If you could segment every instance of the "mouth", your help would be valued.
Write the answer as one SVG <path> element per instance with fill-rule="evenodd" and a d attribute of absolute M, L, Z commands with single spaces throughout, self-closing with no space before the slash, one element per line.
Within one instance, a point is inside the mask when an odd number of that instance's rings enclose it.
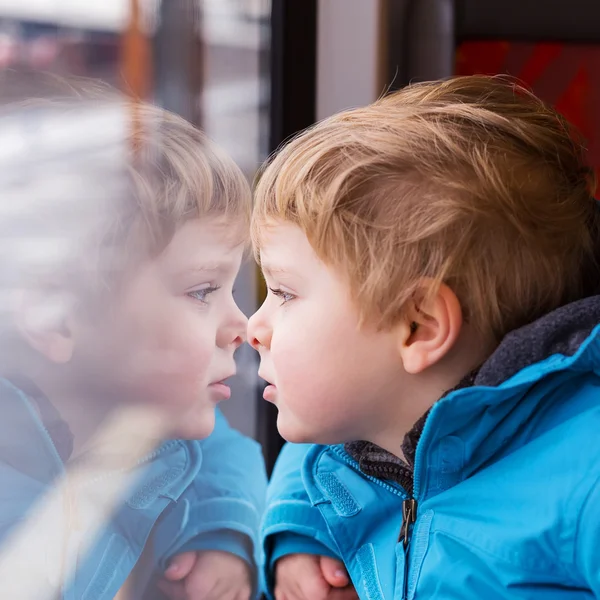
<path fill-rule="evenodd" d="M 208 387 L 211 391 L 215 400 L 217 401 L 226 400 L 231 397 L 231 390 L 230 386 L 225 382 L 236 374 L 232 373 L 228 375 L 217 381 L 210 383 Z"/>
<path fill-rule="evenodd" d="M 269 401 L 267 402 L 275 403 L 277 390 L 276 386 L 270 384 L 265 387 L 265 388 L 263 392 L 263 396 L 264 400 Z"/>
<path fill-rule="evenodd" d="M 231 390 L 229 386 L 222 382 L 216 382 L 212 383 L 208 386 L 212 393 L 213 391 L 213 396 L 216 401 L 227 400 L 231 397 Z"/>
<path fill-rule="evenodd" d="M 263 397 L 266 401 L 274 403 L 275 401 L 277 389 L 275 385 L 270 382 L 266 377 L 259 372 L 258 374 L 260 378 L 264 380 L 267 384 L 263 392 Z"/>

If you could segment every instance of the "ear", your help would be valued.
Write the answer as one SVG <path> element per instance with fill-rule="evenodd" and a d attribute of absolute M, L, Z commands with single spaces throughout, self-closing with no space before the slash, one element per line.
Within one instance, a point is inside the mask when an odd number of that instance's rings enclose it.
<path fill-rule="evenodd" d="M 71 324 L 71 315 L 74 305 L 72 297 L 64 291 L 51 287 L 46 287 L 33 290 L 24 291 L 16 307 L 16 324 L 20 333 L 30 346 L 53 363 L 62 364 L 69 362 L 73 353 L 74 343 Z"/>
<path fill-rule="evenodd" d="M 440 361 L 450 350 L 458 339 L 462 326 L 462 312 L 459 300 L 452 290 L 447 286 L 442 284 L 436 294 L 430 298 L 423 292 L 417 292 L 406 311 L 405 318 L 400 327 L 400 353 L 405 371 L 411 374 L 418 374 Z"/>

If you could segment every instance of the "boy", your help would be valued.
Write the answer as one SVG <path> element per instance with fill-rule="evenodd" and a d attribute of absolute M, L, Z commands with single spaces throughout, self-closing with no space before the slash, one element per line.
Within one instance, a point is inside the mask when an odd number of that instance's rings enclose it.
<path fill-rule="evenodd" d="M 418 598 L 600 598 L 600 512 L 599 378 L 600 314 L 598 251 L 600 212 L 592 196 L 595 183 L 582 149 L 562 117 L 526 90 L 502 78 L 468 77 L 411 86 L 364 108 L 346 111 L 313 127 L 283 148 L 261 175 L 256 191 L 252 233 L 270 293 L 249 323 L 249 340 L 261 355 L 260 375 L 270 383 L 263 396 L 278 406 L 278 429 L 289 442 L 317 444 L 284 447 L 270 486 L 263 528 L 269 593 L 280 600 L 354 597 L 368 600 Z M 343 589 L 345 573 L 331 573 L 331 562 L 321 568 L 320 555 L 343 562 L 354 587 Z"/>
<path fill-rule="evenodd" d="M 235 373 L 234 352 L 244 340 L 246 319 L 234 302 L 231 289 L 242 259 L 250 213 L 250 188 L 235 164 L 187 122 L 164 111 L 96 92 L 2 108 L 1 120 L 6 152 L 2 153 L 0 234 L 2 291 L 0 470 L 0 588 L 10 598 L 113 599 L 119 590 L 128 598 L 147 598 L 161 590 L 169 598 L 246 600 L 252 596 L 259 550 L 255 541 L 267 484 L 259 445 L 230 428 L 215 407 L 230 394 L 225 380 Z M 34 114 L 35 128 L 22 129 Z"/>

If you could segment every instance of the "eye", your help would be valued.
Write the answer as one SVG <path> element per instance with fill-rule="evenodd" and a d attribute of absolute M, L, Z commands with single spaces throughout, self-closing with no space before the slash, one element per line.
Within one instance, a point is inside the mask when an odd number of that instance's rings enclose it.
<path fill-rule="evenodd" d="M 221 288 L 218 286 L 211 286 L 209 287 L 203 288 L 191 291 L 187 293 L 187 297 L 188 296 L 193 299 L 206 304 L 208 296 L 216 291 Z"/>
<path fill-rule="evenodd" d="M 284 304 L 295 298 L 296 297 L 292 294 L 281 289 L 275 288 L 270 288 L 269 286 L 269 289 L 273 295 L 274 295 L 282 299 L 282 304 Z"/>

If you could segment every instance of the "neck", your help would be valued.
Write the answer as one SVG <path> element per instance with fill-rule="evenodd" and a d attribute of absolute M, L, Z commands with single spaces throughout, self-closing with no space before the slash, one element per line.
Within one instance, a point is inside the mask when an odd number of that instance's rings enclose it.
<path fill-rule="evenodd" d="M 402 394 L 402 399 L 395 408 L 394 415 L 388 415 L 384 417 L 381 429 L 373 436 L 369 440 L 386 451 L 404 460 L 406 459 L 402 449 L 403 442 L 408 432 L 412 430 L 415 425 L 447 391 L 456 386 L 462 377 L 460 376 L 451 381 L 444 381 L 424 374 L 411 382 L 415 385 Z"/>
<path fill-rule="evenodd" d="M 68 382 L 68 377 L 59 377 L 43 368 L 16 372 L 31 380 L 68 426 L 68 428 L 73 436 L 73 450 L 71 454 L 71 459 L 82 453 L 106 417 L 106 409 L 102 410 L 103 403 L 94 401 L 81 390 Z"/>
<path fill-rule="evenodd" d="M 143 406 L 111 405 L 102 398 L 94 398 L 93 394 L 77 390 L 76 386 L 70 387 L 57 382 L 51 377 L 36 382 L 61 414 L 62 418 L 68 423 L 74 436 L 72 459 L 80 459 L 100 470 L 130 468 L 134 466 L 137 461 L 159 445 L 164 437 L 164 416 L 159 411 Z"/>
<path fill-rule="evenodd" d="M 68 367 L 49 364 L 31 353 L 23 353 L 18 360 L 3 364 L 1 375 L 13 379 L 25 378 L 31 381 L 47 399 L 67 425 L 73 437 L 73 449 L 70 460 L 86 455 L 94 457 L 106 466 L 113 463 L 120 468 L 126 463 L 134 462 L 169 437 L 166 431 L 164 414 L 145 406 L 132 406 L 120 403 L 117 393 L 104 389 L 95 389 L 87 384 L 90 378 L 73 376 Z"/>
<path fill-rule="evenodd" d="M 440 361 L 428 369 L 418 374 L 408 376 L 409 380 L 403 390 L 401 400 L 394 405 L 394 414 L 385 416 L 380 432 L 370 440 L 397 457 L 404 459 L 402 444 L 406 435 L 425 414 L 445 395 L 458 387 L 465 387 L 473 384 L 468 380 L 491 354 L 494 346 L 484 344 L 481 339 L 466 329 L 454 348 Z"/>

